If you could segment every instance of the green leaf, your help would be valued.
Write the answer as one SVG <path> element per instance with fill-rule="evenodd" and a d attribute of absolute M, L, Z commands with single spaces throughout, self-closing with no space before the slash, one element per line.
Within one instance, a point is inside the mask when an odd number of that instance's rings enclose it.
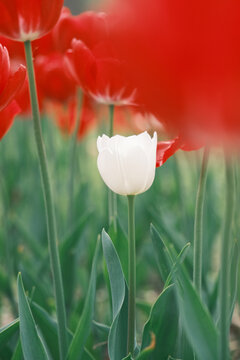
<path fill-rule="evenodd" d="M 154 252 L 162 281 L 165 283 L 169 274 L 171 270 L 171 259 L 165 245 L 161 239 L 159 234 L 156 229 L 152 224 L 150 227 L 150 231 L 153 244 L 154 248 Z"/>
<path fill-rule="evenodd" d="M 58 329 L 56 320 L 51 317 L 43 308 L 34 302 L 31 303 L 31 308 L 34 316 L 42 333 L 44 334 L 44 338 L 46 342 L 47 346 L 50 351 L 53 358 L 54 359 L 59 359 L 58 336 Z M 89 357 L 91 355 L 88 350 L 84 348 L 83 359 L 91 359 L 93 358 Z M 68 331 L 68 336 L 69 342 L 72 340 L 73 336 L 69 329 Z"/>
<path fill-rule="evenodd" d="M 182 263 L 187 255 L 190 245 L 190 243 L 186 243 L 178 255 L 172 244 L 166 243 L 160 235 L 154 226 L 151 223 L 150 230 L 151 236 L 157 260 L 158 268 L 159 266 L 160 275 L 165 284 L 164 287 L 168 287 L 172 281 L 173 274 L 176 270 L 177 263 Z M 174 257 L 176 257 L 176 262 L 174 262 Z"/>
<path fill-rule="evenodd" d="M 1 328 L 0 329 L 0 350 L 5 346 L 14 335 L 18 332 L 19 328 L 19 319 L 16 319 L 7 325 Z"/>
<path fill-rule="evenodd" d="M 23 354 L 22 349 L 21 342 L 20 339 L 17 343 L 17 345 L 14 352 L 13 357 L 12 355 L 11 360 L 23 360 Z"/>
<path fill-rule="evenodd" d="M 100 323 L 95 321 L 92 322 L 92 323 L 94 327 L 102 333 L 107 334 L 108 336 L 110 328 L 110 327 L 105 324 Z"/>
<path fill-rule="evenodd" d="M 205 306 L 201 301 L 197 293 L 182 266 L 178 263 L 178 271 L 174 275 L 176 286 L 176 291 L 178 303 L 182 319 L 182 323 L 187 336 L 196 354 L 198 360 L 218 360 L 218 334 L 211 317 L 210 316 L 208 311 Z"/>
<path fill-rule="evenodd" d="M 122 360 L 133 360 L 132 356 L 131 355 L 130 353 L 129 355 L 123 358 Z"/>
<path fill-rule="evenodd" d="M 84 360 L 95 360 L 95 357 L 86 349 L 84 349 L 84 352 L 81 359 Z"/>
<path fill-rule="evenodd" d="M 108 232 L 111 239 L 115 247 L 117 253 L 119 257 L 121 265 L 125 278 L 128 278 L 128 258 L 126 255 L 128 252 L 128 237 L 119 221 L 119 218 L 117 218 L 117 230 L 115 233 L 113 222 L 111 225 Z"/>
<path fill-rule="evenodd" d="M 170 285 L 170 286 L 164 289 L 158 298 L 153 306 L 151 311 L 150 316 L 144 327 L 141 351 L 137 359 L 145 359 L 152 360 L 156 359 L 161 360 L 165 360 L 168 356 L 173 354 L 176 345 L 176 341 L 178 329 L 178 311 L 176 302 L 174 289 L 174 285 Z M 156 338 L 156 342 L 154 341 Z"/>
<path fill-rule="evenodd" d="M 48 312 L 36 303 L 32 301 L 31 305 L 31 309 L 34 317 L 41 331 L 44 335 L 44 338 L 46 342 L 48 348 L 53 358 L 54 359 L 58 359 L 60 358 L 59 354 L 58 337 L 57 328 L 57 324 L 55 320 L 47 313 Z"/>
<path fill-rule="evenodd" d="M 95 300 L 96 284 L 96 277 L 97 263 L 99 252 L 99 239 L 97 243 L 93 261 L 91 273 L 88 290 L 82 314 L 72 341 L 70 345 L 67 357 L 68 360 L 76 360 L 80 359 L 83 352 L 85 343 L 90 332 L 93 318 Z"/>
<path fill-rule="evenodd" d="M 119 258 L 114 246 L 110 238 L 107 233 L 103 229 L 102 234 L 102 241 L 103 251 L 106 262 L 109 275 L 112 298 L 113 318 L 112 323 L 110 329 L 108 340 L 108 349 L 110 360 L 120 360 L 126 356 L 127 342 L 127 337 L 128 307 L 128 301 L 127 288 Z"/>
<path fill-rule="evenodd" d="M 236 297 L 237 299 L 238 281 L 238 276 L 239 256 L 239 246 L 237 242 L 236 241 L 233 247 L 231 263 L 230 278 L 231 295 L 230 296 L 230 306 L 229 323 L 229 327 L 230 327 L 232 316 L 235 307 Z"/>
<path fill-rule="evenodd" d="M 198 360 L 217 360 L 218 356 L 218 335 L 217 330 L 205 306 L 201 301 L 190 280 L 184 268 L 180 263 L 175 248 L 165 239 L 164 244 L 172 261 L 175 265 L 175 269 L 173 272 L 173 277 L 174 279 L 178 305 L 184 330 L 196 354 Z M 157 236 L 163 241 L 159 235 Z"/>
<path fill-rule="evenodd" d="M 37 330 L 27 298 L 24 289 L 22 281 L 21 274 L 19 273 L 17 282 L 18 290 L 19 311 L 20 325 L 20 336 L 23 354 L 25 360 L 44 360 L 48 359 L 46 351 L 40 337 L 39 336 Z"/>

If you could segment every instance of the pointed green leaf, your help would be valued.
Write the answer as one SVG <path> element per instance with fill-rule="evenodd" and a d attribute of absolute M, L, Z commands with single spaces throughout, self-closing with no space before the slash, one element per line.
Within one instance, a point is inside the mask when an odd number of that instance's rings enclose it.
<path fill-rule="evenodd" d="M 150 316 L 144 327 L 142 343 L 141 349 L 142 351 L 137 358 L 144 359 L 153 360 L 157 358 L 159 360 L 165 360 L 168 356 L 173 354 L 175 348 L 178 329 L 178 311 L 176 302 L 175 298 L 174 285 L 170 285 L 170 286 L 164 289 L 158 298 L 153 306 L 151 311 Z M 152 339 L 156 339 L 155 345 Z"/>
<path fill-rule="evenodd" d="M 111 239 L 115 247 L 117 253 L 119 257 L 121 265 L 125 278 L 128 278 L 128 258 L 126 255 L 128 252 L 128 237 L 119 221 L 119 218 L 117 218 L 117 230 L 115 233 L 113 222 L 111 225 L 108 232 Z"/>
<path fill-rule="evenodd" d="M 84 346 L 90 332 L 93 318 L 95 300 L 96 284 L 96 279 L 97 263 L 99 252 L 99 239 L 97 243 L 93 261 L 91 273 L 88 290 L 84 305 L 83 311 L 80 319 L 75 333 L 71 343 L 69 349 L 67 357 L 68 360 L 76 360 L 80 359 L 84 350 Z"/>
<path fill-rule="evenodd" d="M 31 308 L 34 316 L 42 333 L 44 334 L 44 338 L 46 342 L 47 346 L 51 353 L 53 359 L 59 359 L 58 338 L 58 331 L 57 324 L 56 320 L 51 317 L 43 308 L 34 302 L 31 303 Z M 90 354 L 87 349 L 84 348 L 83 359 L 93 359 L 88 357 L 92 354 Z M 68 331 L 68 336 L 69 342 L 72 340 L 73 336 L 69 329 Z"/>
<path fill-rule="evenodd" d="M 122 360 L 133 360 L 132 356 L 131 355 L 130 353 L 129 355 L 123 358 Z"/>
<path fill-rule="evenodd" d="M 218 335 L 217 330 L 209 313 L 205 306 L 201 301 L 196 291 L 183 268 L 179 263 L 178 265 L 178 271 L 174 275 L 176 286 L 176 291 L 180 312 L 182 316 L 182 320 L 183 326 L 189 341 L 191 344 L 196 354 L 198 360 L 218 360 Z"/>
<path fill-rule="evenodd" d="M 105 324 L 100 323 L 95 321 L 92 322 L 92 323 L 94 327 L 102 333 L 107 334 L 108 336 L 110 328 L 110 327 Z"/>
<path fill-rule="evenodd" d="M 57 328 L 57 324 L 55 320 L 47 313 L 47 311 L 37 304 L 38 303 L 33 302 L 31 304 L 31 308 L 33 315 L 36 320 L 41 331 L 44 335 L 44 338 L 46 342 L 48 348 L 53 358 L 56 359 L 60 358 L 59 354 L 58 337 Z"/>
<path fill-rule="evenodd" d="M 153 244 L 154 248 L 154 252 L 162 281 L 165 283 L 169 274 L 171 270 L 171 264 L 170 260 L 171 260 L 167 250 L 156 229 L 152 224 L 150 227 L 150 231 Z"/>
<path fill-rule="evenodd" d="M 217 350 L 218 342 L 218 335 L 217 330 L 205 306 L 201 301 L 191 282 L 187 273 L 183 266 L 177 258 L 177 254 L 175 248 L 165 239 L 164 244 L 169 254 L 172 261 L 175 265 L 176 269 L 173 273 L 174 282 L 176 283 L 176 295 L 183 326 L 189 341 L 191 344 L 196 354 L 198 360 L 217 360 L 218 356 Z M 161 239 L 160 234 L 158 239 Z"/>
<path fill-rule="evenodd" d="M 15 350 L 11 358 L 11 360 L 23 360 L 23 354 L 22 349 L 21 342 L 20 339 L 17 343 Z"/>
<path fill-rule="evenodd" d="M 239 256 L 239 246 L 237 242 L 234 243 L 231 262 L 230 282 L 231 291 L 230 300 L 230 305 L 229 324 L 229 328 L 231 323 L 231 322 L 237 296 L 238 284 L 238 276 Z"/>
<path fill-rule="evenodd" d="M 112 298 L 113 320 L 110 329 L 108 341 L 108 349 L 110 360 L 120 360 L 126 356 L 127 348 L 127 335 L 128 304 L 128 300 L 127 289 L 120 261 L 118 255 L 112 242 L 110 238 L 107 233 L 103 229 L 102 234 L 102 239 L 103 251 L 106 262 L 109 275 Z"/>
<path fill-rule="evenodd" d="M 19 329 L 19 319 L 16 319 L 7 325 L 1 328 L 0 329 L 0 350 L 5 346 L 15 333 L 17 333 Z"/>
<path fill-rule="evenodd" d="M 44 360 L 48 359 L 47 353 L 37 331 L 36 325 L 33 318 L 32 314 L 24 289 L 22 281 L 21 274 L 19 273 L 17 282 L 18 288 L 19 313 L 20 323 L 20 336 L 23 354 L 25 360 Z"/>

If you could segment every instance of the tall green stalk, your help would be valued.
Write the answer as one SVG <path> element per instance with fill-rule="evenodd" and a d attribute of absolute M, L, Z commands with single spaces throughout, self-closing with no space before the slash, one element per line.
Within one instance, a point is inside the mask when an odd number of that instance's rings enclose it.
<path fill-rule="evenodd" d="M 205 194 L 206 186 L 207 170 L 209 155 L 209 150 L 206 148 L 204 151 L 203 156 L 200 175 L 197 193 L 195 210 L 194 233 L 194 246 L 193 253 L 194 251 L 193 272 L 193 282 L 201 297 L 202 279 L 202 262 L 203 240 L 203 211 Z"/>
<path fill-rule="evenodd" d="M 38 155 L 42 182 L 46 213 L 49 249 L 52 273 L 54 286 L 56 305 L 58 328 L 58 334 L 60 357 L 61 360 L 65 359 L 67 352 L 67 342 L 66 321 L 66 317 L 64 296 L 60 263 L 57 242 L 57 235 L 55 219 L 55 214 L 51 188 L 49 175 L 48 171 L 46 154 L 42 134 L 38 101 L 37 96 L 34 69 L 33 65 L 31 43 L 29 40 L 24 43 L 30 90 L 34 132 Z"/>
<path fill-rule="evenodd" d="M 229 360 L 229 303 L 230 281 L 230 268 L 231 264 L 230 260 L 232 229 L 234 214 L 235 187 L 234 174 L 234 169 L 232 160 L 226 158 L 226 201 L 225 210 L 224 225 L 222 241 L 220 271 L 220 290 L 220 315 L 219 326 L 220 332 L 219 355 L 219 360 Z"/>
<path fill-rule="evenodd" d="M 72 139 L 72 145 L 70 159 L 70 163 L 71 167 L 70 171 L 69 188 L 69 205 L 68 214 L 69 222 L 70 226 L 72 224 L 72 220 L 74 215 L 73 208 L 74 200 L 73 202 L 74 192 L 74 178 L 76 167 L 77 142 L 79 126 L 80 126 L 81 111 L 82 103 L 82 92 L 79 87 L 76 95 L 77 99 L 76 116 L 75 126 L 74 133 Z"/>
<path fill-rule="evenodd" d="M 136 307 L 135 303 L 136 293 L 136 261 L 135 238 L 135 210 L 134 205 L 135 195 L 128 195 L 128 235 L 129 239 L 128 244 L 128 258 L 129 280 L 129 285 L 128 308 L 128 333 L 127 352 L 133 354 L 135 345 L 135 338 L 136 316 Z"/>
<path fill-rule="evenodd" d="M 113 226 L 116 233 L 117 227 L 117 195 L 109 189 L 108 190 L 108 207 L 109 221 L 109 225 L 110 227 L 113 222 Z M 114 106 L 115 105 L 111 104 L 109 106 L 109 137 L 112 137 L 114 134 Z"/>

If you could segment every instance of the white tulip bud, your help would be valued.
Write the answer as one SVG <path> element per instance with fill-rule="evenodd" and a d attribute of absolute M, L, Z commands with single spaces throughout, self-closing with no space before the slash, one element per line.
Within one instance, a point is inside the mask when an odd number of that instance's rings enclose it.
<path fill-rule="evenodd" d="M 127 137 L 117 135 L 110 138 L 105 135 L 97 139 L 98 156 L 97 163 L 98 169 L 103 180 L 110 189 L 114 192 L 121 195 L 134 195 L 142 193 L 149 189 L 153 182 L 155 176 L 156 160 L 157 136 L 155 131 L 153 138 L 146 132 L 140 134 Z"/>

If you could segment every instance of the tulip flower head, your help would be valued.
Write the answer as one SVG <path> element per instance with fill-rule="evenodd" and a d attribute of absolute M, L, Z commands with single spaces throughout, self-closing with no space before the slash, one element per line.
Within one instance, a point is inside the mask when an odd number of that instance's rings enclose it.
<path fill-rule="evenodd" d="M 156 159 L 157 135 L 155 131 L 153 138 L 146 132 L 140 134 L 127 137 L 116 135 L 110 138 L 105 135 L 97 138 L 97 147 L 99 153 L 97 163 L 98 169 L 103 180 L 110 189 L 114 192 L 121 195 L 134 195 L 142 193 L 149 189 L 153 182 L 155 175 Z"/>
<path fill-rule="evenodd" d="M 131 79 L 138 92 L 140 103 L 145 105 L 146 109 L 164 122 L 165 128 L 171 133 L 177 134 L 182 133 L 190 138 L 197 137 L 199 141 L 209 141 L 214 144 L 225 141 L 229 137 L 230 142 L 240 136 L 240 103 L 239 99 L 240 85 L 240 49 L 239 45 L 240 35 L 240 2 L 233 0 L 214 1 L 200 0 L 195 1 L 187 0 L 180 1 L 156 0 L 114 0 L 109 11 L 112 15 L 106 18 L 109 23 L 113 50 L 120 61 L 126 65 L 127 76 Z"/>
<path fill-rule="evenodd" d="M 11 126 L 13 122 L 15 116 L 20 112 L 20 108 L 15 100 L 17 95 L 23 84 L 25 79 L 25 75 L 26 71 L 24 66 L 20 65 L 15 72 L 11 71 L 9 55 L 7 49 L 0 44 L 0 106 L 0 139 L 4 136 Z"/>
<path fill-rule="evenodd" d="M 37 39 L 41 37 L 51 30 L 56 23 L 60 15 L 63 3 L 63 0 L 54 0 L 50 1 L 46 0 L 30 0 L 26 1 L 10 0 L 0 0 L 0 11 L 1 15 L 0 20 L 0 34 L 14 40 L 20 41 L 33 40 Z"/>

